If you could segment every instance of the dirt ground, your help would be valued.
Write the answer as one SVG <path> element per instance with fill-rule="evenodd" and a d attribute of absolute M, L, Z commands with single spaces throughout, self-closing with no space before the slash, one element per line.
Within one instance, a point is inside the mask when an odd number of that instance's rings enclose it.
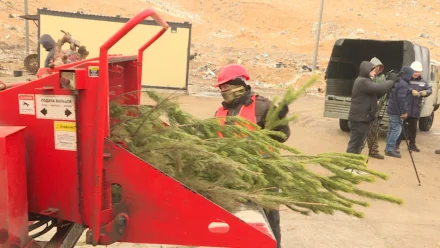
<path fill-rule="evenodd" d="M 366 213 L 364 220 L 338 213 L 332 216 L 324 215 L 303 216 L 286 209 L 281 211 L 282 242 L 284 248 L 307 247 L 319 248 L 344 247 L 368 248 L 436 248 L 440 241 L 440 213 L 438 209 L 440 198 L 440 155 L 434 154 L 434 150 L 440 148 L 440 122 L 435 122 L 431 131 L 418 134 L 417 141 L 421 152 L 413 154 L 420 177 L 423 186 L 418 186 L 416 177 L 408 152 L 402 149 L 403 158 L 399 159 L 387 157 L 383 160 L 370 159 L 369 166 L 374 169 L 391 175 L 388 181 L 378 181 L 373 184 L 364 185 L 366 189 L 403 198 L 406 202 L 402 206 L 386 203 L 373 201 L 369 208 L 358 208 Z M 307 154 L 313 154 L 327 152 L 344 152 L 350 135 L 339 130 L 338 120 L 322 117 L 323 111 L 324 98 L 313 96 L 305 96 L 296 101 L 291 107 L 291 113 L 298 114 L 299 118 L 297 122 L 291 125 L 292 134 L 287 143 Z M 180 100 L 183 108 L 195 116 L 203 118 L 211 117 L 221 100 L 217 95 L 200 93 L 208 96 L 181 96 Z M 125 248 L 138 247 L 158 248 L 162 246 L 134 244 L 115 244 L 109 247 Z M 76 247 L 91 247 L 84 244 L 84 236 Z M 383 136 L 380 142 L 380 147 L 384 150 L 385 142 Z"/>
<path fill-rule="evenodd" d="M 371 207 L 362 209 L 366 214 L 365 220 L 338 214 L 331 216 L 321 215 L 303 216 L 287 210 L 282 211 L 282 242 L 284 248 L 305 247 L 353 247 L 360 248 L 373 247 L 378 248 L 403 247 L 434 248 L 440 241 L 440 214 L 438 209 L 440 182 L 440 155 L 434 154 L 434 150 L 440 148 L 440 122 L 436 122 L 429 133 L 418 133 L 417 140 L 421 152 L 413 154 L 416 165 L 423 185 L 418 187 L 417 179 L 408 153 L 402 150 L 402 160 L 388 157 L 384 160 L 370 160 L 369 165 L 374 169 L 387 173 L 391 178 L 387 181 L 378 181 L 364 186 L 370 190 L 400 197 L 405 200 L 405 204 L 400 206 L 379 202 L 373 202 Z M 292 134 L 287 143 L 307 154 L 313 154 L 327 152 L 344 152 L 350 135 L 339 130 L 338 120 L 323 117 L 324 97 L 307 96 L 300 99 L 291 106 L 291 112 L 299 115 L 298 121 L 292 125 Z M 199 117 L 210 117 L 222 99 L 217 98 L 181 97 L 182 106 L 189 112 Z M 380 141 L 380 148 L 384 149 L 385 141 L 383 137 Z"/>

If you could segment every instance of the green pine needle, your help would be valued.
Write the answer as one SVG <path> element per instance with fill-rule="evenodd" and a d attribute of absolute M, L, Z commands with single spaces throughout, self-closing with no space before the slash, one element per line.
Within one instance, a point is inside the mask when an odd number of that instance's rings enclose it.
<path fill-rule="evenodd" d="M 332 214 L 336 211 L 362 218 L 364 214 L 354 209 L 353 205 L 369 206 L 368 202 L 354 200 L 342 195 L 350 195 L 398 204 L 403 204 L 403 200 L 393 197 L 362 190 L 356 187 L 361 183 L 372 183 L 378 178 L 386 180 L 389 176 L 368 168 L 365 156 L 345 153 L 327 153 L 315 155 L 305 155 L 295 148 L 278 142 L 270 137 L 275 135 L 284 136 L 280 132 L 268 130 L 281 125 L 287 125 L 297 118 L 289 116 L 279 121 L 277 116 L 285 105 L 290 105 L 303 94 L 305 90 L 316 82 L 319 77 L 315 76 L 297 91 L 288 89 L 280 101 L 274 100 L 266 118 L 266 129 L 263 130 L 256 125 L 239 117 L 226 117 L 227 122 L 251 125 L 255 127 L 255 132 L 238 125 L 220 125 L 217 118 L 199 119 L 182 110 L 179 106 L 176 97 L 164 97 L 153 91 L 147 91 L 147 95 L 154 104 L 146 106 L 126 106 L 112 101 L 110 105 L 110 115 L 112 120 L 111 133 L 112 142 L 127 144 L 128 150 L 140 158 L 217 204 L 230 211 L 235 211 L 243 204 L 252 202 L 268 209 L 275 209 L 282 205 L 302 214 L 317 213 Z M 327 170 L 330 175 L 324 175 L 313 172 L 309 167 L 316 164 Z M 350 168 L 368 172 L 369 176 L 359 176 L 346 172 L 343 168 Z M 163 125 L 162 120 L 166 120 L 169 126 Z M 225 138 L 218 138 L 219 131 Z"/>

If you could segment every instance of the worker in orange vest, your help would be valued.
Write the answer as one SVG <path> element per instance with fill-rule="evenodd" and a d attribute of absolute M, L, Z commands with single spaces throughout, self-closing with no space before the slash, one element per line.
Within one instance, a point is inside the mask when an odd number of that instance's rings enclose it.
<path fill-rule="evenodd" d="M 222 96 L 224 100 L 216 113 L 216 117 L 239 116 L 252 122 L 264 129 L 265 127 L 265 119 L 272 103 L 269 99 L 251 92 L 251 87 L 246 83 L 250 78 L 249 74 L 243 66 L 235 64 L 231 64 L 222 68 L 222 69 L 218 75 L 218 83 L 214 86 L 220 88 Z M 281 248 L 280 214 L 278 210 L 265 210 L 265 213 L 277 241 L 277 248 Z M 274 129 L 274 131 L 282 131 L 286 136 L 286 138 L 282 138 L 278 136 L 274 136 L 271 138 L 283 143 L 290 137 L 290 129 L 288 125 L 284 126 L 279 126 Z M 287 105 L 285 106 L 278 116 L 281 119 L 287 115 L 289 110 Z"/>

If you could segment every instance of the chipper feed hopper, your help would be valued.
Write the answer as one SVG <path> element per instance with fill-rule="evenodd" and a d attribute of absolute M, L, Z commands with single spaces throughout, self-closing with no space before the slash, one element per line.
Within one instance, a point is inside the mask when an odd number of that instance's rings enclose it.
<path fill-rule="evenodd" d="M 140 159 L 109 139 L 109 101 L 125 93 L 141 90 L 142 52 L 167 31 L 168 26 L 153 10 L 149 9 L 140 13 L 129 21 L 104 44 L 100 48 L 99 57 L 57 67 L 45 76 L 33 81 L 4 88 L 0 94 L 0 247 L 74 247 L 82 233 L 86 230 L 86 243 L 94 245 L 109 245 L 116 242 L 245 248 L 271 248 L 276 246 L 272 233 L 263 214 L 257 210 L 244 210 L 237 213 L 230 213 Z M 109 49 L 140 22 L 150 16 L 161 25 L 161 30 L 138 50 L 138 56 L 108 55 Z M 134 98 L 120 98 L 123 104 L 140 105 L 140 93 Z M 57 231 L 45 243 L 37 238 L 52 228 Z M 116 185 L 122 189 L 122 195 L 119 199 L 112 198 L 111 188 Z"/>

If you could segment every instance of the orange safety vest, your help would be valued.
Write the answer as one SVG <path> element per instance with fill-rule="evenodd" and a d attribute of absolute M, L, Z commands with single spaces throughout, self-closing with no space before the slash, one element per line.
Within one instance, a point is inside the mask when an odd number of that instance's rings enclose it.
<path fill-rule="evenodd" d="M 256 119 L 256 95 L 252 95 L 254 96 L 251 96 L 252 103 L 248 106 L 244 105 L 242 106 L 238 115 L 239 116 L 255 124 L 256 124 L 257 120 Z M 226 117 L 228 114 L 229 110 L 224 108 L 223 106 L 218 109 L 218 110 L 216 114 L 216 117 Z M 255 130 L 255 128 L 247 124 L 247 128 L 251 131 Z M 225 123 L 225 118 L 221 118 L 220 120 L 220 124 L 224 125 Z M 219 131 L 218 135 L 222 138 L 223 138 L 222 132 L 221 134 Z"/>
<path fill-rule="evenodd" d="M 256 95 L 251 96 L 252 103 L 248 106 L 244 105 L 242 106 L 238 115 L 239 116 L 246 119 L 251 122 L 255 124 L 257 123 L 256 116 Z M 223 107 L 220 107 L 216 113 L 216 117 L 225 117 L 227 116 L 229 111 Z M 256 129 L 252 126 L 248 125 L 246 126 L 250 131 L 254 131 Z M 225 124 L 225 120 L 224 118 L 220 118 L 219 122 L 223 125 Z M 218 132 L 219 137 L 222 138 L 224 137 L 222 133 Z M 269 148 L 269 150 L 273 151 L 274 149 L 273 148 Z M 262 151 L 259 153 L 264 154 Z M 240 124 L 235 124 L 238 125 Z"/>

